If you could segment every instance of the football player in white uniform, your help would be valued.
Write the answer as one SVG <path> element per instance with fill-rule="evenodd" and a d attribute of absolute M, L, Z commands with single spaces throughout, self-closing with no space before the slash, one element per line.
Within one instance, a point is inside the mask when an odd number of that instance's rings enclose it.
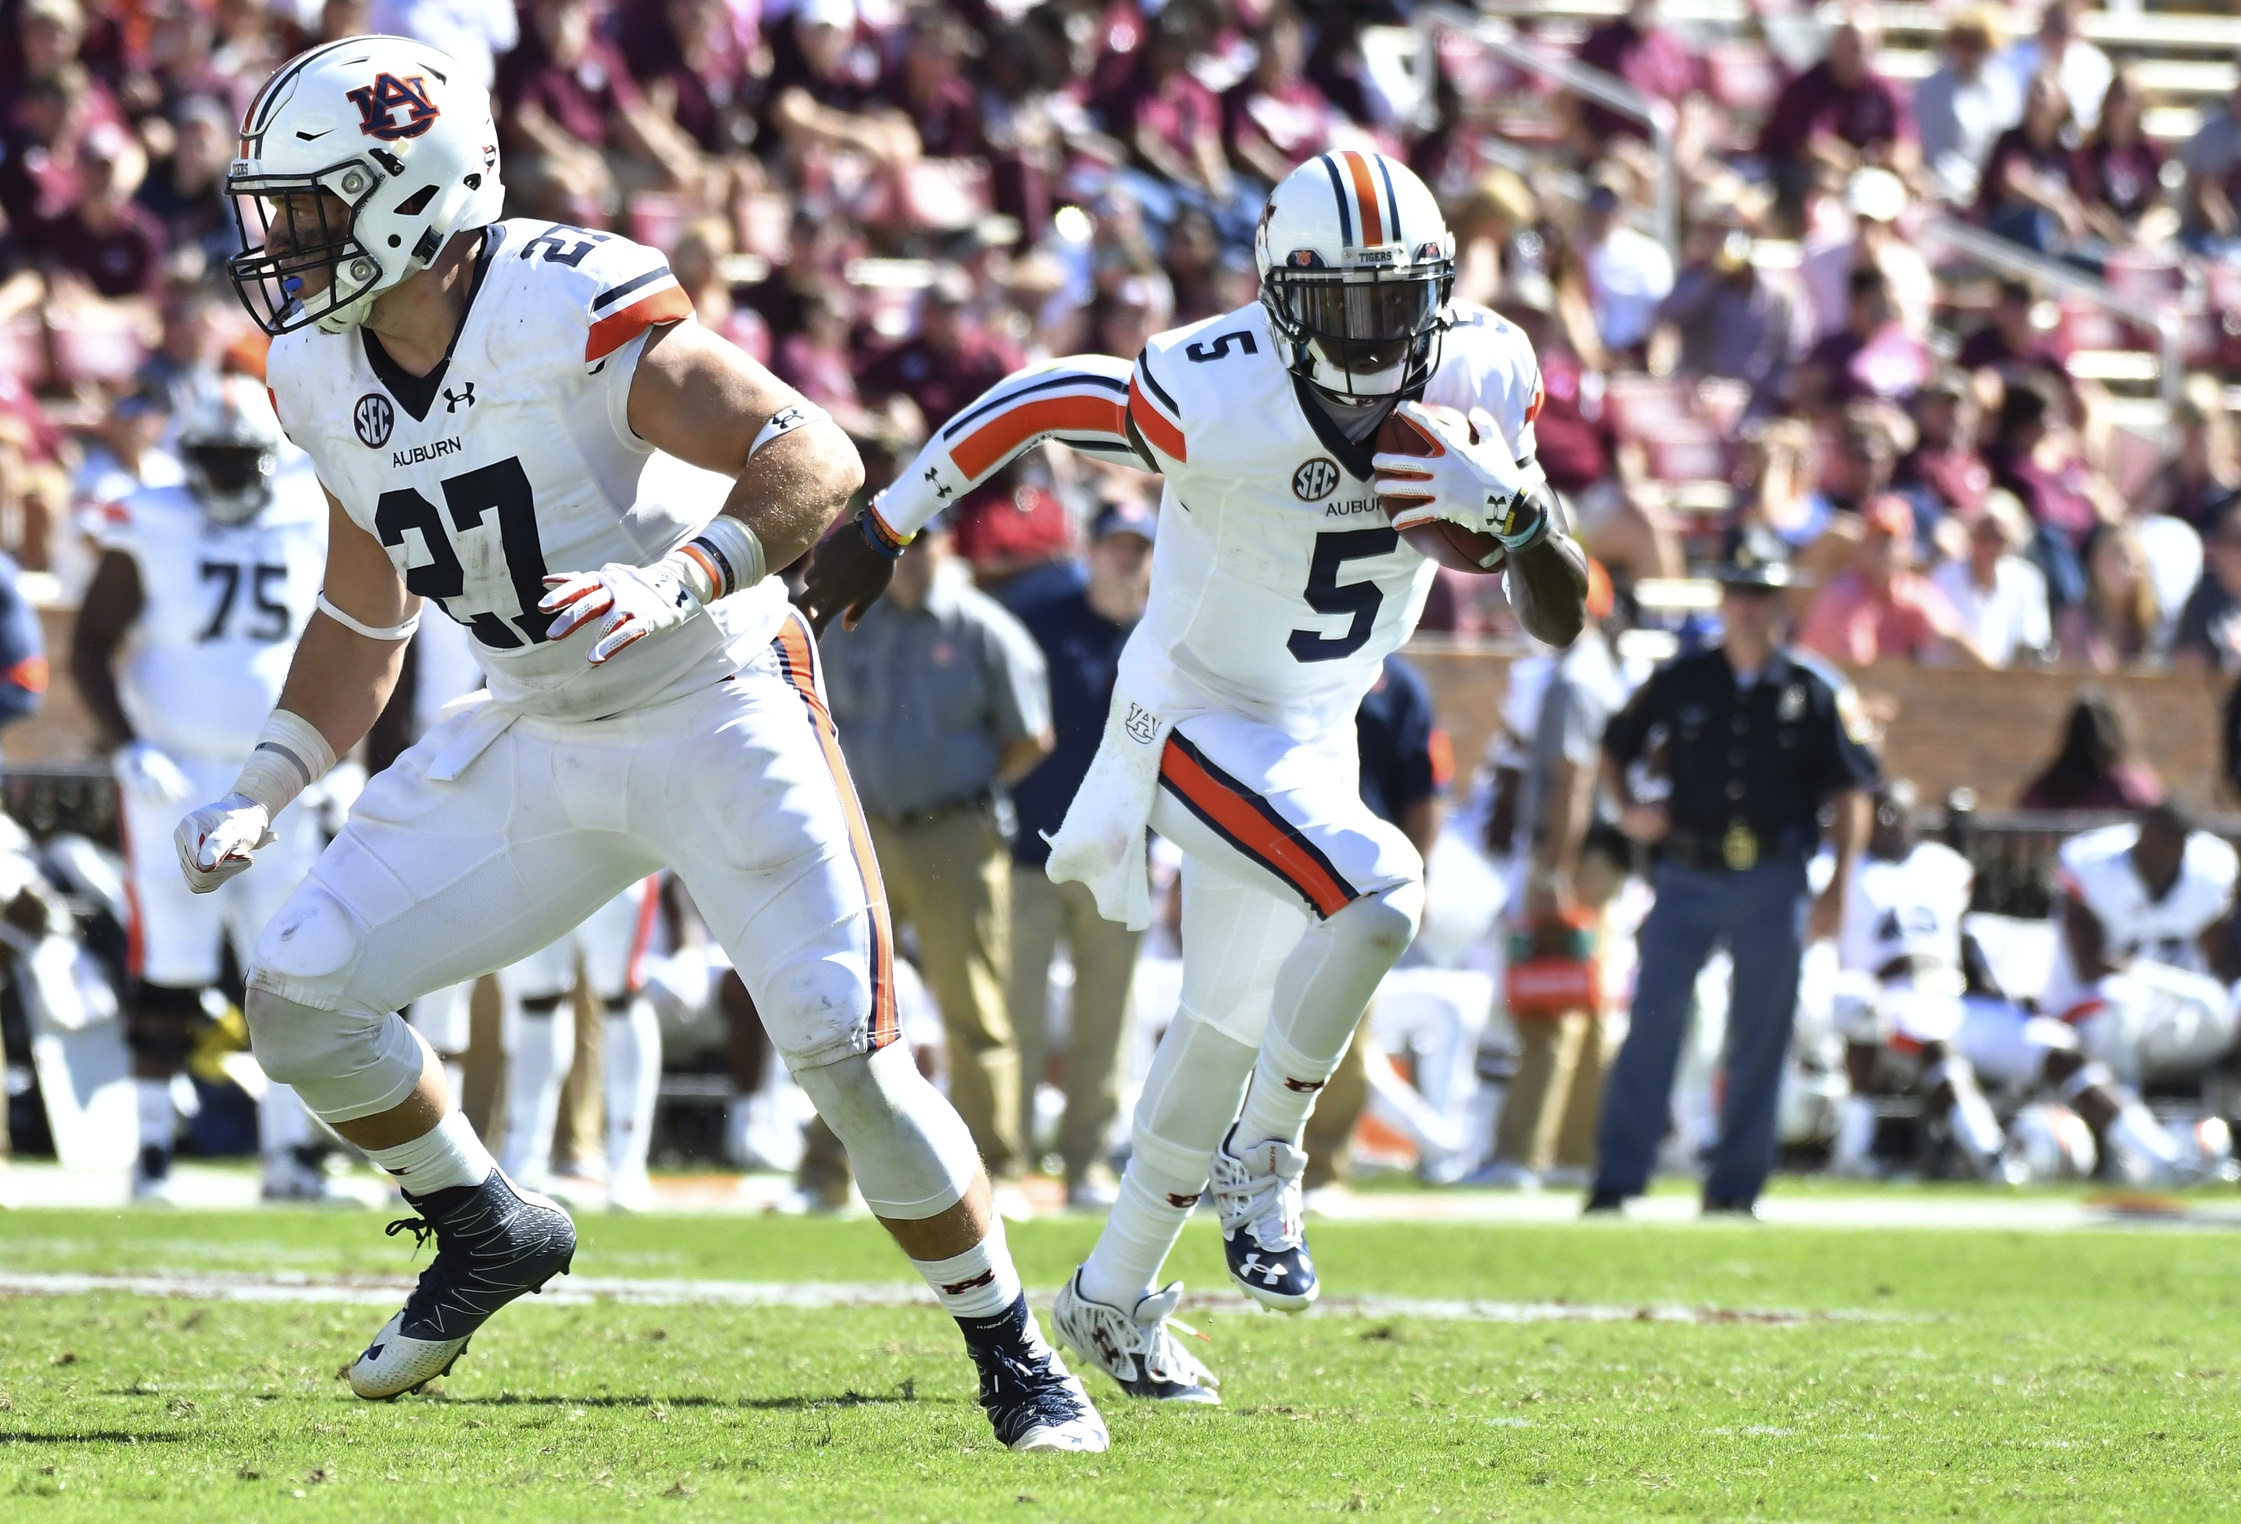
<path fill-rule="evenodd" d="M 1963 921 L 1974 890 L 1973 867 L 1963 855 L 1940 843 L 1921 841 L 1914 819 L 1917 792 L 1909 780 L 1893 779 L 1877 793 L 1871 834 L 1847 899 L 1837 947 L 1841 972 L 1835 1000 L 1837 1026 L 1844 1035 L 1853 1090 L 1842 1111 L 1830 1167 L 1840 1175 L 1867 1173 L 1878 1120 L 1871 1094 L 1888 1059 L 1897 1061 L 1931 1113 L 1942 1119 L 1956 1147 L 1978 1174 L 1990 1176 L 1998 1164 L 2004 1134 L 1964 1054 L 1971 1001 L 1963 961 Z"/>
<path fill-rule="evenodd" d="M 588 989 L 603 1011 L 601 1062 L 607 1128 L 609 1205 L 618 1210 L 644 1210 L 652 1201 L 646 1158 L 661 1069 L 661 1028 L 652 1006 L 639 993 L 638 966 L 654 932 L 660 909 L 659 876 L 648 878 L 607 903 L 566 936 L 498 974 L 508 1008 L 505 1129 L 498 1164 L 508 1176 L 535 1189 L 549 1181 L 561 1092 L 572 1066 L 576 1039 L 570 997 L 576 986 L 579 960 Z"/>
<path fill-rule="evenodd" d="M 174 837 L 189 881 L 206 890 L 249 868 L 289 799 L 378 715 L 425 598 L 473 630 L 489 684 L 372 781 L 340 834 L 264 933 L 249 973 L 248 1020 L 258 1061 L 399 1181 L 439 1249 L 410 1296 L 349 1370 L 359 1396 L 391 1398 L 446 1370 L 496 1309 L 570 1268 L 577 1238 L 564 1210 L 507 1180 L 457 1108 L 435 1056 L 396 1012 L 417 995 L 525 958 L 661 867 L 676 870 L 752 992 L 775 1044 L 850 1154 L 865 1196 L 964 1332 L 998 1439 L 1015 1449 L 1105 1449 L 1105 1427 L 1029 1312 L 970 1135 L 895 1038 L 891 940 L 875 858 L 829 721 L 811 636 L 769 573 L 805 552 L 862 480 L 856 452 L 829 418 L 702 326 L 659 253 L 619 237 L 540 222 L 504 222 L 489 98 L 439 51 L 402 38 L 353 37 L 313 48 L 280 68 L 251 102 L 227 183 L 244 236 L 230 273 L 247 309 L 274 338 L 268 368 L 282 423 L 313 458 L 332 510 L 324 584 L 275 709 L 231 792 L 182 821 Z M 640 489 L 657 450 L 721 477 L 707 493 Z"/>
<path fill-rule="evenodd" d="M 140 1148 L 132 1182 L 136 1199 L 161 1199 L 167 1191 L 176 1122 L 171 1090 L 206 1019 L 205 999 L 219 980 L 225 943 L 245 962 L 265 925 L 306 873 L 323 844 L 316 812 L 306 804 L 277 816 L 267 873 L 206 898 L 191 894 L 161 847 L 182 808 L 223 790 L 245 762 L 281 689 L 294 643 L 311 617 L 326 548 L 326 505 L 304 455 L 288 445 L 262 387 L 247 377 L 229 377 L 198 394 L 176 423 L 173 446 L 184 467 L 185 483 L 144 489 L 98 510 L 93 531 L 101 553 L 76 626 L 71 664 L 80 692 L 113 751 L 128 877 L 128 950 L 134 982 L 128 1023 L 139 1099 Z M 259 1103 L 265 1194 L 271 1199 L 318 1199 L 327 1193 L 310 1122 L 288 1087 L 273 1084 Z"/>
<path fill-rule="evenodd" d="M 2085 1120 L 2120 1173 L 2137 1178 L 2176 1178 L 2188 1164 L 2180 1144 L 2070 1024 L 2079 1001 L 2062 991 L 2058 972 L 2041 1015 L 2033 1015 L 2000 994 L 1970 991 L 1962 922 L 1973 893 L 1973 869 L 1966 859 L 1942 845 L 1919 841 L 1913 822 L 1915 795 L 1911 782 L 1895 779 L 1877 798 L 1873 835 L 1855 881 L 1839 943 L 1842 980 L 1836 1000 L 1855 1091 L 1843 1114 L 1831 1165 L 1840 1173 L 1865 1173 L 1877 1122 L 1867 1094 L 1887 1056 L 1908 1066 L 1930 1110 L 1942 1119 L 1957 1149 L 1978 1173 L 1993 1180 L 2017 1177 L 2006 1138 L 1979 1082 L 1984 1078 L 2019 1096 L 2044 1087 Z M 2105 833 L 2095 832 L 2066 844 L 2060 880 L 2067 894 L 2070 850 Z M 2185 1003 L 2151 1004 L 2151 1009 L 2185 1012 Z"/>
<path fill-rule="evenodd" d="M 2117 1155 L 2120 1171 L 2138 1178 L 2181 1177 L 2204 1162 L 2179 1144 L 2137 1100 L 2121 1100 L 2143 1082 L 2197 1078 L 2232 1056 L 2236 1040 L 2234 916 L 2237 858 L 2230 844 L 2193 826 L 2182 810 L 2166 803 L 2143 811 L 2137 822 L 2088 831 L 2062 844 L 2056 875 L 2056 954 L 2041 1008 L 2075 1030 L 2081 1052 L 2049 1056 L 2048 1077 L 2065 1093 L 2089 1089 L 2121 1099 L 2114 1115 L 2091 1094 L 2070 1103 Z"/>
<path fill-rule="evenodd" d="M 1184 993 L 1137 1108 L 1124 1186 L 1094 1253 L 1060 1291 L 1054 1320 L 1064 1339 L 1135 1395 L 1213 1402 L 1212 1378 L 1167 1331 L 1180 1286 L 1156 1290 L 1161 1265 L 1210 1180 L 1233 1279 L 1264 1305 L 1296 1310 L 1319 1289 L 1301 1232 L 1301 1131 L 1377 984 L 1411 940 L 1421 916 L 1423 865 L 1413 846 L 1359 801 L 1353 715 L 1386 658 L 1413 630 L 1436 568 L 1397 532 L 1443 518 L 1500 537 L 1510 600 L 1530 632 L 1562 645 L 1579 632 L 1586 572 L 1535 463 L 1531 425 L 1542 392 L 1531 345 L 1495 312 L 1450 304 L 1454 245 L 1428 189 L 1401 163 L 1348 150 L 1311 159 L 1275 188 L 1257 233 L 1260 302 L 1156 337 L 1133 359 L 1081 356 L 1016 373 L 947 423 L 860 520 L 861 534 L 831 536 L 813 559 L 805 601 L 817 620 L 858 613 L 884 589 L 892 557 L 937 512 L 1031 445 L 1049 439 L 1159 471 L 1166 479 L 1149 606 L 1124 649 L 1104 742 L 1052 848 L 1050 876 L 1090 884 L 1105 915 L 1141 927 L 1150 919 L 1143 850 L 1147 823 L 1184 850 Z M 1431 457 L 1376 452 L 1375 431 L 1396 409 L 1435 443 Z M 1474 437 L 1424 406 L 1427 401 L 1473 415 Z M 1389 520 L 1379 496 L 1415 499 Z"/>

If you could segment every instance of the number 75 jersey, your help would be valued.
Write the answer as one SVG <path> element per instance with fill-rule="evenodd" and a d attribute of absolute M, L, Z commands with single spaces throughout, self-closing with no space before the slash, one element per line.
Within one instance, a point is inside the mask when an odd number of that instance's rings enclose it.
<path fill-rule="evenodd" d="M 1347 727 L 1389 655 L 1412 633 L 1437 570 L 1392 530 L 1370 484 L 1374 440 L 1351 440 L 1284 364 L 1263 308 L 1257 304 L 1153 337 L 1134 364 L 1102 357 L 1074 357 L 1012 375 L 945 425 L 875 506 L 890 527 L 907 534 L 1035 442 L 1047 440 L 1159 471 L 1165 479 L 1149 604 L 1122 655 L 1119 683 L 1131 698 L 1173 719 L 1211 708 L 1263 721 L 1304 739 Z M 1486 408 L 1521 461 L 1534 453 L 1531 424 L 1540 396 L 1537 363 L 1523 333 L 1486 308 L 1457 306 L 1424 400 L 1464 410 Z"/>
<path fill-rule="evenodd" d="M 638 642 L 599 669 L 587 665 L 585 638 L 551 642 L 538 607 L 546 574 L 593 569 L 610 562 L 647 566 L 688 539 L 719 512 L 731 482 L 658 453 L 629 427 L 629 389 L 647 333 L 660 325 L 691 319 L 692 306 L 659 252 L 615 235 L 525 219 L 488 226 L 460 328 L 445 360 L 425 378 L 406 375 L 366 331 L 297 330 L 274 341 L 267 370 L 280 420 L 354 523 L 381 541 L 409 588 L 467 627 L 494 698 L 527 711 L 570 720 L 612 715 L 657 699 L 691 674 L 713 674 L 769 641 L 783 612 L 783 586 L 774 580 L 716 603 L 709 614 Z"/>

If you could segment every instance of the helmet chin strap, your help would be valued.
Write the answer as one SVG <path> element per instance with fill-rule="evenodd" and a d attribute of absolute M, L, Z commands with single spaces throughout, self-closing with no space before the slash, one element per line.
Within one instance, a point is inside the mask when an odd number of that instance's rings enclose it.
<path fill-rule="evenodd" d="M 1312 362 L 1311 383 L 1326 395 L 1348 406 L 1363 406 L 1399 399 L 1410 368 L 1405 357 L 1393 365 L 1368 372 L 1354 372 L 1330 362 L 1312 342 L 1305 346 Z"/>

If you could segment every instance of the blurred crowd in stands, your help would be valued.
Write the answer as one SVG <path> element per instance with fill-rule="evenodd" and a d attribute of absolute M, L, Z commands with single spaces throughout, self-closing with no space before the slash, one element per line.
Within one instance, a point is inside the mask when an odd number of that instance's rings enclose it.
<path fill-rule="evenodd" d="M 1556 19 L 1525 39 L 1615 75 L 1673 124 L 1677 248 L 1659 237 L 1656 153 L 1641 121 L 1567 96 L 1457 30 L 1420 53 L 1406 0 L 524 0 L 0 0 L 0 544 L 71 597 L 86 567 L 73 516 L 172 469 L 161 446 L 170 400 L 201 371 L 262 363 L 222 276 L 237 233 L 221 190 L 236 121 L 269 69 L 307 43 L 369 29 L 423 36 L 493 82 L 511 212 L 618 230 L 667 250 L 701 316 L 839 416 L 867 451 L 873 486 L 967 399 L 1028 357 L 1088 350 L 1130 355 L 1148 334 L 1252 299 L 1251 232 L 1266 185 L 1327 146 L 1373 146 L 1406 156 L 1442 196 L 1460 244 L 1457 298 L 1488 303 L 1532 331 L 1546 372 L 1540 455 L 1621 592 L 1685 574 L 1735 520 L 1764 522 L 1792 544 L 1817 581 L 1797 610 L 1808 643 L 1836 658 L 2241 667 L 2241 451 L 2216 367 L 2241 358 L 2231 327 L 2240 287 L 2241 88 L 2211 100 L 2173 158 L 2149 134 L 2141 75 L 2082 37 L 2078 0 L 2055 0 L 2011 37 L 2009 12 L 1950 11 L 1934 69 L 1910 86 L 1887 76 L 1872 8 L 1807 23 L 1814 61 L 1790 74 L 1763 43 L 1717 37 L 1642 0 L 1596 24 Z M 2089 279 L 2199 307 L 2184 350 L 2197 365 L 2172 409 L 2127 417 L 2072 351 L 2137 352 L 2153 338 L 2046 283 L 1945 260 L 1927 229 L 1958 217 Z M 959 516 L 959 550 L 992 582 L 1070 553 L 1101 506 L 1152 499 L 1149 480 L 1047 451 L 987 488 Z M 1498 591 L 1455 578 L 1433 600 L 1430 629 L 1506 631 Z"/>

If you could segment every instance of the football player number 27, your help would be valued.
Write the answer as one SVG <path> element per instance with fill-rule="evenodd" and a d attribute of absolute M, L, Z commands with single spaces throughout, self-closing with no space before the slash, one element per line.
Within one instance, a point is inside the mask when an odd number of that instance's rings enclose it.
<path fill-rule="evenodd" d="M 1342 582 L 1338 581 L 1344 562 L 1387 556 L 1399 546 L 1398 533 L 1390 528 L 1325 531 L 1317 536 L 1308 580 L 1302 596 L 1316 614 L 1351 617 L 1344 634 L 1331 638 L 1312 630 L 1298 629 L 1291 632 L 1286 645 L 1295 659 L 1303 663 L 1337 660 L 1352 655 L 1368 642 L 1383 598 L 1382 590 L 1372 581 Z"/>
<path fill-rule="evenodd" d="M 404 547 L 407 531 L 417 531 L 428 560 L 404 573 L 408 591 L 440 602 L 452 618 L 469 626 L 479 643 L 493 648 L 510 649 L 546 641 L 550 616 L 536 612 L 546 573 L 529 481 L 517 456 L 441 480 L 442 510 L 416 490 L 404 487 L 383 493 L 376 504 L 376 529 L 384 546 Z M 451 536 L 477 530 L 494 511 L 513 608 L 462 613 L 451 605 L 466 595 L 464 570 Z M 494 589 L 477 588 L 478 601 L 501 601 Z"/>

